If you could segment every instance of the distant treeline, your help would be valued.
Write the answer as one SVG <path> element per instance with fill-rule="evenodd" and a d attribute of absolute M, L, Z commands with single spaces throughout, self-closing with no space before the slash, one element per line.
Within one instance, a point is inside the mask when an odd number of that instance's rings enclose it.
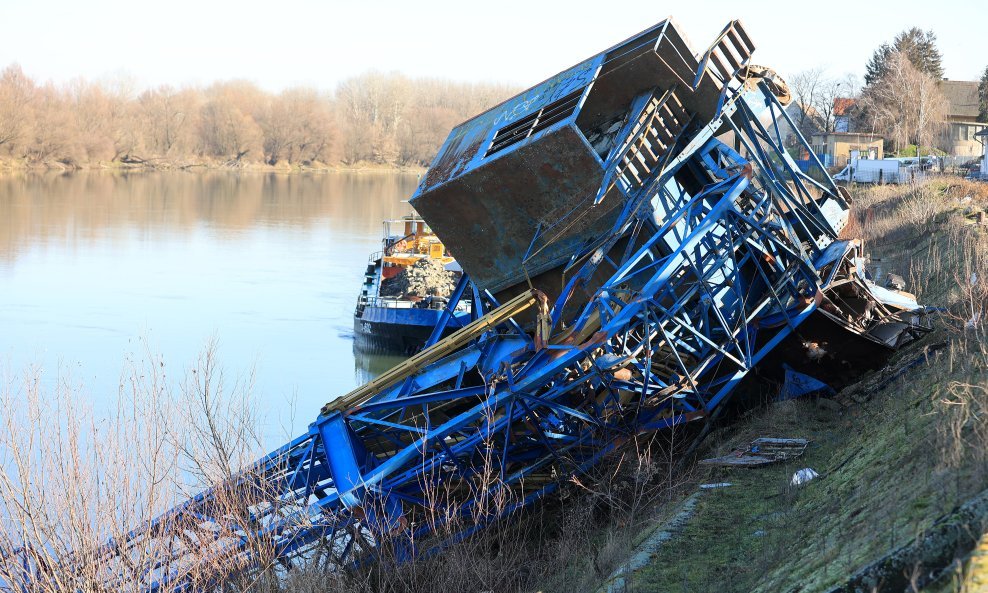
<path fill-rule="evenodd" d="M 246 81 L 219 82 L 204 88 L 174 88 L 166 85 L 136 93 L 127 83 L 76 81 L 62 85 L 34 82 L 15 64 L 0 73 L 0 161 L 16 161 L 28 165 L 82 167 L 116 163 L 153 166 L 211 165 L 244 166 L 254 164 L 302 166 L 377 164 L 389 166 L 427 166 L 452 126 L 508 97 L 514 90 L 504 85 L 460 83 L 433 79 L 411 79 L 399 74 L 368 73 L 346 80 L 329 93 L 309 88 L 292 88 L 273 95 Z"/>

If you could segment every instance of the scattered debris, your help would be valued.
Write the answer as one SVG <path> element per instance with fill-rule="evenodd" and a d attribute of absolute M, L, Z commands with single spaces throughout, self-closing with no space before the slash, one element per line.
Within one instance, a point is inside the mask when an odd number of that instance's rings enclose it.
<path fill-rule="evenodd" d="M 790 484 L 793 486 L 800 486 L 820 476 L 819 473 L 812 469 L 807 467 L 799 470 L 793 474 Z"/>
<path fill-rule="evenodd" d="M 964 224 L 971 225 L 986 225 L 986 212 L 980 207 L 973 205 L 968 205 L 962 209 L 962 215 L 964 218 Z"/>
<path fill-rule="evenodd" d="M 801 438 L 758 438 L 751 442 L 747 449 L 734 452 L 725 456 L 701 460 L 700 463 L 707 465 L 728 466 L 761 466 L 802 456 L 809 441 Z"/>
<path fill-rule="evenodd" d="M 897 274 L 889 273 L 886 278 L 885 287 L 891 289 L 900 291 L 904 290 L 906 285 L 903 277 Z"/>
<path fill-rule="evenodd" d="M 381 296 L 427 297 L 432 296 L 445 298 L 450 296 L 455 288 L 456 274 L 445 269 L 444 263 L 438 259 L 423 257 L 414 264 L 403 270 L 393 277 L 383 282 L 380 291 Z"/>

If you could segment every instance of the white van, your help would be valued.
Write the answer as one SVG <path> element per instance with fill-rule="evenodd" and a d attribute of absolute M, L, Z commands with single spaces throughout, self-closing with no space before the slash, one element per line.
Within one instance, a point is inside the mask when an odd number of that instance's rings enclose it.
<path fill-rule="evenodd" d="M 876 159 L 872 160 L 862 159 L 854 160 L 841 171 L 832 178 L 836 181 L 863 183 L 904 183 L 916 180 L 924 174 L 913 157 L 911 162 L 907 159 Z"/>

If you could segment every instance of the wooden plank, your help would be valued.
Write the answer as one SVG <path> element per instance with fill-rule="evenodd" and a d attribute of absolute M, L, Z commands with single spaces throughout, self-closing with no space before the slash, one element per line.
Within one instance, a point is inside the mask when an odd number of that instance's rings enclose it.
<path fill-rule="evenodd" d="M 669 133 L 665 126 L 663 121 L 663 125 L 660 127 L 650 127 L 648 132 L 651 137 L 658 142 L 664 144 L 668 144 Z"/>
<path fill-rule="evenodd" d="M 745 451 L 739 451 L 723 456 L 701 460 L 700 464 L 723 466 L 756 466 L 765 465 L 801 456 L 809 443 L 806 439 L 798 438 L 759 438 L 752 441 Z"/>
<path fill-rule="evenodd" d="M 635 179 L 636 185 L 640 185 L 642 182 L 642 180 L 637 169 L 634 164 L 630 159 L 626 161 L 626 167 L 623 173 L 629 174 Z"/>
<path fill-rule="evenodd" d="M 642 168 L 645 172 L 649 171 L 648 163 L 645 158 L 644 154 L 637 147 L 633 147 L 633 154 L 637 160 L 642 164 Z"/>
<path fill-rule="evenodd" d="M 669 106 L 676 116 L 677 120 L 684 122 L 689 119 L 689 115 L 687 111 L 678 96 L 673 95 L 668 103 Z"/>
<path fill-rule="evenodd" d="M 654 165 L 658 161 L 662 152 L 660 148 L 657 154 L 653 149 L 652 143 L 647 135 L 642 137 L 641 142 L 642 147 L 648 154 Z"/>
<path fill-rule="evenodd" d="M 771 464 L 777 460 L 771 458 L 758 455 L 728 455 L 720 457 L 701 460 L 699 463 L 706 465 L 724 466 L 728 467 L 735 466 L 743 466 L 750 467 Z"/>

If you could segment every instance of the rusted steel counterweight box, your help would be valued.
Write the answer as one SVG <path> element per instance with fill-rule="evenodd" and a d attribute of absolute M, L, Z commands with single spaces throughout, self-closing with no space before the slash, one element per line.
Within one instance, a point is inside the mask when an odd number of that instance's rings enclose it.
<path fill-rule="evenodd" d="M 675 93 L 679 127 L 687 126 L 690 119 L 706 122 L 715 114 L 722 83 L 711 76 L 696 78 L 700 61 L 671 21 L 667 20 L 537 85 L 454 128 L 410 201 L 477 285 L 496 294 L 533 278 L 536 287 L 558 295 L 560 270 L 574 253 L 609 233 L 626 198 L 613 186 L 598 205 L 593 205 L 604 180 L 606 160 L 623 139 L 620 134 L 627 124 L 634 100 L 644 93 Z"/>

